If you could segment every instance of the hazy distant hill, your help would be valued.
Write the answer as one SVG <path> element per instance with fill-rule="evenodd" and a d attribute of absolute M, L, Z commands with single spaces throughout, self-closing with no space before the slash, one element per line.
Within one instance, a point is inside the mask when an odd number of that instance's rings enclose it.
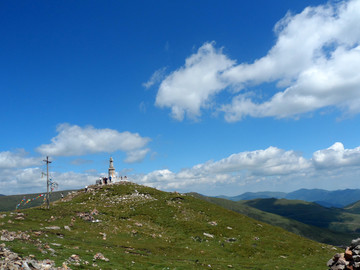
<path fill-rule="evenodd" d="M 278 192 L 247 192 L 240 195 L 231 197 L 223 196 L 217 196 L 217 197 L 231 200 L 235 201 L 244 200 L 260 199 L 265 198 L 275 198 L 280 199 L 282 198 L 294 200 L 301 200 L 311 202 L 315 202 L 323 206 L 328 207 L 336 207 L 341 208 L 348 205 L 360 200 L 360 189 L 347 189 L 343 190 L 329 191 L 321 189 L 300 189 L 293 192 L 288 193 Z"/>
<path fill-rule="evenodd" d="M 256 208 L 260 210 L 279 215 L 296 220 L 303 223 L 323 228 L 326 228 L 334 231 L 346 233 L 356 233 L 360 232 L 360 215 L 355 213 L 351 213 L 347 210 L 338 208 L 327 208 L 311 202 L 307 202 L 299 200 L 277 199 L 271 198 L 273 199 L 258 199 L 246 201 L 240 201 L 242 204 Z"/>
<path fill-rule="evenodd" d="M 255 219 L 275 226 L 278 226 L 288 231 L 313 240 L 338 246 L 342 245 L 347 246 L 351 241 L 351 240 L 359 236 L 355 233 L 348 233 L 332 231 L 326 228 L 321 228 L 303 223 L 299 221 L 279 215 L 268 212 L 263 211 L 253 207 L 247 205 L 240 201 L 240 202 L 233 201 L 221 198 L 217 198 L 204 196 L 196 193 L 191 193 L 195 196 L 199 198 L 221 206 L 223 207 L 242 214 Z"/>
<path fill-rule="evenodd" d="M 234 201 L 244 200 L 248 200 L 260 198 L 286 198 L 284 197 L 288 194 L 287 193 L 281 192 L 268 192 L 264 191 L 266 192 L 247 192 L 240 195 L 231 197 L 225 196 L 217 196 L 218 198 L 222 198 Z"/>
<path fill-rule="evenodd" d="M 48 210 L 43 207 L 32 208 L 0 214 L 1 228 L 1 236 L 0 244 L 6 240 L 6 231 L 10 231 L 17 235 L 25 233 L 25 237 L 18 237 L 14 240 L 6 242 L 6 247 L 24 256 L 31 254 L 38 259 L 54 259 L 57 267 L 66 263 L 70 269 L 231 269 L 251 269 L 255 270 L 266 269 L 305 269 L 318 270 L 323 269 L 327 262 L 337 251 L 330 246 L 318 243 L 286 231 L 281 228 L 269 225 L 243 215 L 189 195 L 172 192 L 164 192 L 151 188 L 126 182 L 108 186 L 90 187 L 86 193 L 82 190 L 52 204 Z M 96 259 L 100 251 L 104 259 Z"/>
<path fill-rule="evenodd" d="M 0 212 L 3 211 L 11 211 L 16 209 L 16 207 L 22 200 L 25 196 L 25 200 L 30 199 L 37 198 L 36 200 L 32 200 L 32 201 L 26 204 L 21 204 L 20 208 L 18 209 L 23 209 L 43 205 L 44 201 L 43 197 L 36 198 L 40 194 L 45 194 L 43 193 L 37 193 L 35 194 L 26 194 L 16 195 L 0 196 Z M 55 201 L 60 199 L 61 197 L 61 193 L 63 193 L 65 197 L 72 190 L 68 190 L 64 191 L 60 191 L 52 192 L 50 196 L 50 201 Z"/>
<path fill-rule="evenodd" d="M 330 191 L 319 189 L 301 189 L 287 194 L 286 199 L 294 199 L 307 201 L 314 202 L 316 201 L 321 203 L 322 202 L 327 203 L 332 206 L 337 207 L 343 207 L 360 200 L 360 189 L 348 189 L 342 190 Z"/>

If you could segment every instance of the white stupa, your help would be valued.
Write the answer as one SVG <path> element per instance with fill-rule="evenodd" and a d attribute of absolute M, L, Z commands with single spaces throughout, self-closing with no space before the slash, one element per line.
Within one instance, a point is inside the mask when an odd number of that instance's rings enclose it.
<path fill-rule="evenodd" d="M 110 157 L 110 161 L 108 162 L 110 162 L 108 172 L 108 178 L 111 179 L 111 182 L 115 182 L 115 169 L 113 165 L 113 159 L 114 158 Z"/>

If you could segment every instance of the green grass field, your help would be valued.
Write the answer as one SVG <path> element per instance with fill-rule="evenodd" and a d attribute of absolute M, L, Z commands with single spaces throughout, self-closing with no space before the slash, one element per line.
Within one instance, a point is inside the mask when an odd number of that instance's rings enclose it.
<path fill-rule="evenodd" d="M 65 201 L 53 202 L 49 210 L 39 207 L 5 213 L 0 220 L 2 230 L 27 232 L 31 239 L 5 242 L 7 247 L 22 256 L 33 255 L 38 259 L 48 258 L 55 261 L 59 267 L 74 253 L 82 259 L 77 266 L 66 263 L 73 269 L 243 269 L 325 269 L 327 261 L 337 252 L 332 246 L 321 244 L 288 232 L 278 227 L 269 225 L 216 205 L 186 194 L 169 193 L 130 183 L 124 183 L 104 187 L 86 192 L 80 191 L 74 195 L 68 196 Z M 102 252 L 109 261 L 93 260 L 94 254 Z M 24 213 L 24 219 L 18 219 L 18 212 Z M 87 221 L 89 217 L 98 222 Z M 59 229 L 50 229 L 57 225 Z"/>

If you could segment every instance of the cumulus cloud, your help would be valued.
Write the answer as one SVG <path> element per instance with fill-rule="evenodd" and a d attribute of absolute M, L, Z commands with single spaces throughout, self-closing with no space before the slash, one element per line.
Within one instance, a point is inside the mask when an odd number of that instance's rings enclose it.
<path fill-rule="evenodd" d="M 291 150 L 285 150 L 271 146 L 265 149 L 236 153 L 216 161 L 211 160 L 188 168 L 184 168 L 177 172 L 166 169 L 157 170 L 144 174 L 139 174 L 122 171 L 118 175 L 128 175 L 130 181 L 169 191 L 177 190 L 186 192 L 193 191 L 202 192 L 212 190 L 213 194 L 218 196 L 221 188 L 228 193 L 231 189 L 239 194 L 238 190 L 248 190 L 255 187 L 258 192 L 272 186 L 271 190 L 283 190 L 283 186 L 297 188 L 304 188 L 308 182 L 308 187 L 316 187 L 325 188 L 331 183 L 339 188 L 359 187 L 354 184 L 360 172 L 360 146 L 347 150 L 342 143 L 337 142 L 328 148 L 315 151 L 310 159 L 303 157 L 301 153 Z M 29 164 L 30 168 L 20 168 L 11 164 L 0 167 L 0 189 L 2 194 L 12 194 L 43 192 L 47 189 L 45 179 L 40 176 L 44 168 L 37 167 L 36 163 L 26 163 L 22 166 Z M 87 173 L 65 172 L 52 172 L 51 177 L 58 183 L 60 190 L 82 188 L 86 185 L 93 184 L 99 176 L 98 171 L 87 171 Z M 146 155 L 147 149 L 134 153 L 128 156 L 130 162 Z"/>
<path fill-rule="evenodd" d="M 316 185 L 316 181 L 329 181 L 334 178 L 337 181 L 346 175 L 347 179 L 354 179 L 360 170 L 360 147 L 352 149 L 345 149 L 341 143 L 336 143 L 327 149 L 316 151 L 311 159 L 306 159 L 299 153 L 292 150 L 286 151 L 273 146 L 266 149 L 238 153 L 217 161 L 210 161 L 174 172 L 168 169 L 157 170 L 143 175 L 133 175 L 136 182 L 150 186 L 166 190 L 171 190 L 196 191 L 207 190 L 211 186 L 234 186 L 238 188 L 245 185 L 252 186 L 263 183 L 275 183 L 278 181 L 285 181 L 287 186 L 291 186 L 291 181 L 300 183 L 308 181 L 311 182 L 312 186 Z M 354 166 L 353 175 L 343 168 Z M 326 179 L 324 179 L 324 168 L 327 169 Z M 275 190 L 282 189 L 278 185 Z"/>
<path fill-rule="evenodd" d="M 0 193 L 5 195 L 24 194 L 39 193 L 46 192 L 46 177 L 42 177 L 43 168 L 35 167 L 30 168 L 16 169 L 0 169 L 0 174 L 2 175 L 0 181 Z M 86 185 L 94 184 L 98 178 L 98 174 L 93 174 L 89 173 L 85 174 L 72 172 L 67 172 L 63 173 L 59 172 L 53 172 L 49 175 L 54 181 L 58 183 L 58 190 L 77 189 L 84 188 L 85 184 Z"/>
<path fill-rule="evenodd" d="M 322 150 L 316 151 L 313 155 L 313 161 L 315 166 L 322 169 L 327 169 L 343 167 L 354 166 L 360 166 L 360 146 L 353 149 L 345 149 L 343 143 L 337 142 L 329 148 Z"/>
<path fill-rule="evenodd" d="M 209 106 L 212 97 L 228 85 L 222 78 L 222 73 L 236 63 L 222 53 L 222 50 L 216 50 L 213 43 L 206 43 L 200 47 L 196 53 L 187 58 L 184 66 L 173 72 L 162 81 L 159 88 L 156 99 L 156 105 L 160 107 L 170 107 L 172 115 L 176 120 L 183 120 L 185 113 L 192 118 L 196 118 L 200 116 L 200 108 Z"/>
<path fill-rule="evenodd" d="M 171 108 L 172 116 L 178 120 L 183 120 L 185 113 L 192 117 L 200 117 L 202 109 L 208 108 L 211 102 L 215 103 L 217 94 L 227 89 L 232 89 L 226 92 L 233 101 L 228 104 L 218 104 L 215 109 L 223 112 L 226 120 L 230 122 L 238 121 L 247 116 L 256 117 L 291 117 L 330 106 L 336 107 L 348 113 L 356 114 L 360 112 L 360 76 L 357 72 L 360 68 L 360 27 L 360 0 L 333 2 L 315 7 L 308 7 L 298 14 L 289 13 L 275 25 L 274 29 L 277 39 L 275 44 L 264 57 L 255 60 L 251 63 L 244 63 L 236 64 L 235 60 L 229 59 L 222 51 L 214 49 L 214 43 L 206 43 L 194 54 L 187 58 L 184 66 L 173 72 L 163 80 L 160 85 L 156 99 L 156 106 Z M 264 83 L 273 83 L 277 83 L 277 93 L 266 100 L 262 100 L 256 91 L 256 87 Z"/>
<path fill-rule="evenodd" d="M 51 143 L 42 145 L 36 149 L 38 152 L 44 155 L 57 156 L 78 156 L 102 152 L 106 152 L 109 153 L 117 151 L 125 151 L 128 155 L 133 156 L 135 152 L 140 150 L 147 145 L 150 139 L 145 137 L 141 137 L 138 133 L 120 132 L 110 129 L 96 129 L 92 126 L 80 127 L 76 125 L 60 124 L 57 128 L 58 135 L 51 139 Z"/>
<path fill-rule="evenodd" d="M 26 153 L 24 149 L 20 149 L 15 152 L 6 151 L 4 152 L 0 152 L 0 169 L 11 168 L 22 168 L 31 166 L 35 166 L 41 164 L 42 160 L 41 158 L 29 157 L 27 157 L 28 154 Z"/>

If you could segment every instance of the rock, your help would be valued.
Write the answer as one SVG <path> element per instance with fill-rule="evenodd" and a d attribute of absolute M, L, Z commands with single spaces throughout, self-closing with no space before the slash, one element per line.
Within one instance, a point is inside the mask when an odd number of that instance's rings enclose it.
<path fill-rule="evenodd" d="M 18 232 L 10 232 L 6 230 L 2 230 L 0 240 L 3 241 L 13 241 L 14 239 L 29 240 L 31 236 L 25 233 L 20 231 Z"/>
<path fill-rule="evenodd" d="M 210 238 L 214 238 L 214 235 L 207 233 L 203 233 L 203 235 Z"/>
<path fill-rule="evenodd" d="M 354 248 L 358 245 L 360 245 L 360 238 L 359 238 L 352 240 L 350 247 L 350 248 Z"/>
<path fill-rule="evenodd" d="M 238 240 L 235 238 L 229 238 L 224 241 L 229 242 L 234 242 Z"/>
<path fill-rule="evenodd" d="M 347 260 L 351 260 L 352 258 L 352 254 L 353 256 L 352 252 L 349 247 L 345 250 L 345 259 Z"/>
<path fill-rule="evenodd" d="M 360 262 L 360 255 L 353 255 L 352 258 L 355 262 Z"/>
<path fill-rule="evenodd" d="M 2 256 L 3 260 L 0 260 L 0 269 L 7 269 L 12 270 L 19 269 L 30 270 L 37 269 L 41 270 L 45 269 L 52 270 L 64 270 L 69 268 L 61 267 L 55 267 L 55 265 L 54 261 L 48 260 L 39 261 L 35 260 L 33 256 L 25 257 L 27 258 L 22 258 L 15 253 L 10 251 L 10 250 L 5 248 L 4 244 L 0 245 L 0 254 L 2 254 Z"/>
<path fill-rule="evenodd" d="M 93 258 L 93 261 L 98 260 L 109 261 L 109 259 L 105 257 L 102 253 L 96 253 Z"/>
<path fill-rule="evenodd" d="M 99 213 L 99 212 L 95 207 L 90 214 L 93 215 L 98 215 Z"/>
<path fill-rule="evenodd" d="M 218 225 L 216 221 L 212 221 L 208 222 L 209 225 L 216 226 Z"/>
<path fill-rule="evenodd" d="M 104 233 L 100 232 L 99 234 L 103 236 L 103 240 L 106 240 L 106 233 Z"/>
<path fill-rule="evenodd" d="M 327 263 L 327 266 L 330 267 L 334 265 L 335 263 L 334 259 L 330 259 Z"/>
<path fill-rule="evenodd" d="M 66 230 L 71 231 L 70 227 L 65 225 L 64 228 Z"/>
<path fill-rule="evenodd" d="M 45 229 L 52 230 L 60 230 L 60 227 L 58 226 L 51 226 L 49 227 L 45 227 Z"/>

